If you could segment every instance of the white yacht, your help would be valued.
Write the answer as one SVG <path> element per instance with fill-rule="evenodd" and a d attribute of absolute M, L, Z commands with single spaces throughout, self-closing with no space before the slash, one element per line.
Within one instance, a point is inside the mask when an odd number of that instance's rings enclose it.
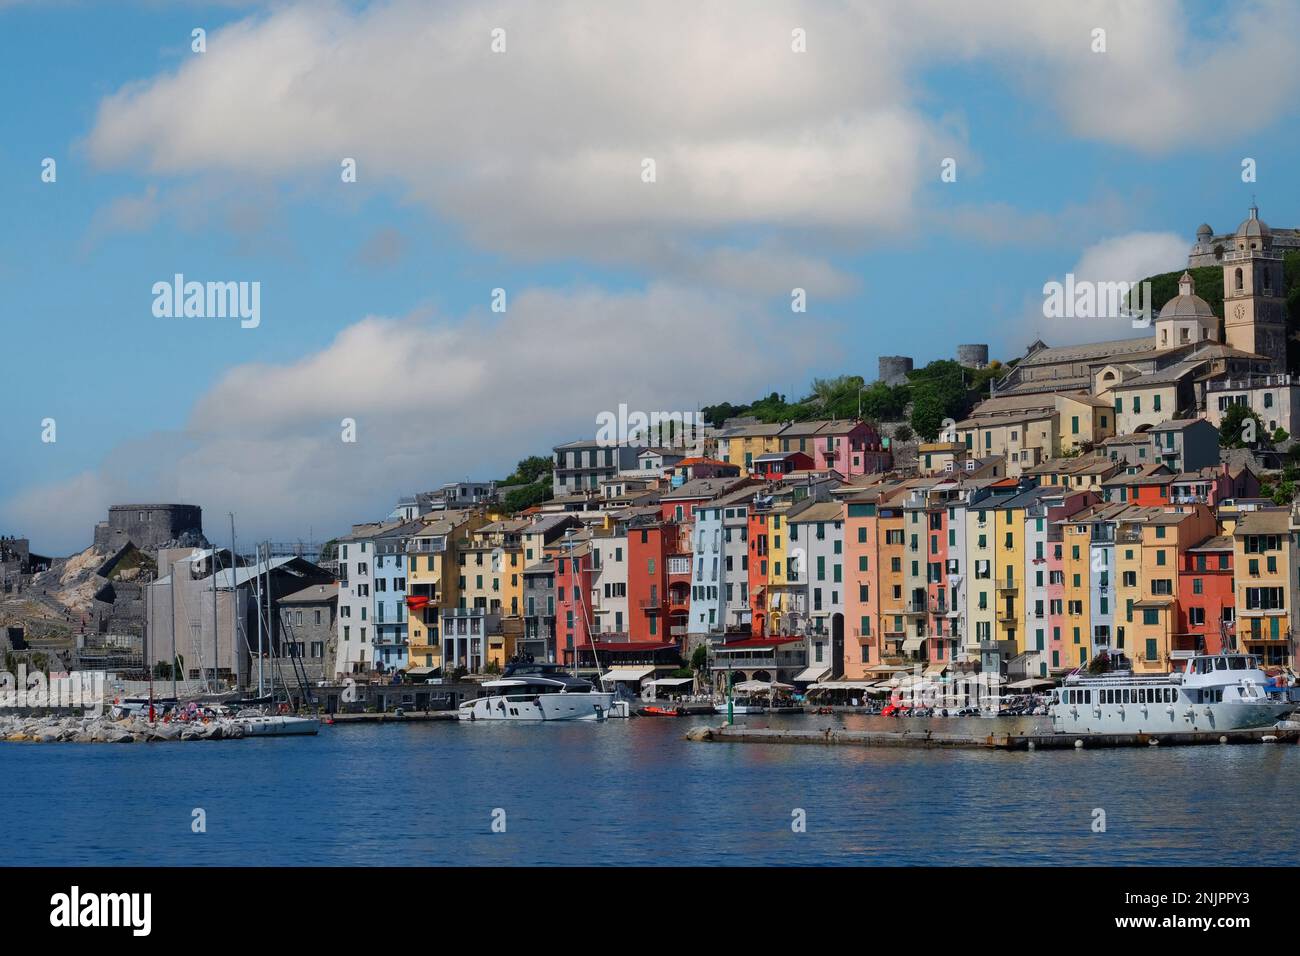
<path fill-rule="evenodd" d="M 233 722 L 240 726 L 245 736 L 281 736 L 314 735 L 319 732 L 320 722 L 316 717 L 302 717 L 286 714 L 267 714 L 254 710 L 245 710 L 236 715 Z"/>
<path fill-rule="evenodd" d="M 1158 734 L 1204 732 L 1269 727 L 1297 708 L 1295 703 L 1268 692 L 1268 680 L 1256 656 L 1229 652 L 1191 657 L 1184 671 L 1148 676 L 1124 671 L 1095 676 L 1081 674 L 1068 677 L 1062 687 L 1055 690 L 1049 711 L 1054 732 L 1072 734 L 1141 733 Z"/>
<path fill-rule="evenodd" d="M 485 682 L 482 686 L 489 691 L 488 695 L 461 703 L 458 710 L 459 720 L 518 720 L 522 721 L 593 720 L 630 716 L 630 705 L 617 694 L 597 691 L 592 683 L 565 672 L 557 664 L 539 663 L 516 663 L 508 665 L 501 678 Z"/>

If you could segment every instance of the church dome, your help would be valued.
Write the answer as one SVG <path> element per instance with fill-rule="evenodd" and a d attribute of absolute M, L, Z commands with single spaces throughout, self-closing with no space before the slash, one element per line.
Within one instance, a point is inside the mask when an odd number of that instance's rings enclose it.
<path fill-rule="evenodd" d="M 1209 240 L 1213 235 L 1213 231 L 1210 225 L 1206 223 L 1202 223 L 1198 228 L 1196 234 L 1199 240 Z"/>
<path fill-rule="evenodd" d="M 1248 218 L 1240 224 L 1236 233 L 1237 238 L 1260 238 L 1271 237 L 1271 231 L 1267 224 L 1258 218 L 1258 206 L 1251 205 Z"/>
<path fill-rule="evenodd" d="M 1214 313 L 1208 303 L 1194 293 L 1194 282 L 1189 273 L 1185 272 L 1179 282 L 1179 295 L 1171 299 L 1164 305 L 1159 314 L 1159 319 L 1215 319 Z"/>

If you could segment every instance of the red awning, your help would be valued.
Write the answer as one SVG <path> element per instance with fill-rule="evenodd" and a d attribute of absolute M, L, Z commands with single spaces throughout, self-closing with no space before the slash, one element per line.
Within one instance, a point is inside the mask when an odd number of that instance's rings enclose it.
<path fill-rule="evenodd" d="M 594 646 L 597 651 L 608 652 L 652 652 L 670 649 L 675 649 L 679 646 L 674 642 L 608 642 L 596 641 Z"/>
<path fill-rule="evenodd" d="M 429 604 L 430 600 L 428 596 L 412 595 L 405 598 L 409 608 L 412 612 L 421 610 Z"/>
<path fill-rule="evenodd" d="M 794 643 L 802 643 L 803 637 L 785 637 L 757 638 L 750 638 L 713 645 L 714 652 L 738 649 L 760 649 L 773 648 Z"/>

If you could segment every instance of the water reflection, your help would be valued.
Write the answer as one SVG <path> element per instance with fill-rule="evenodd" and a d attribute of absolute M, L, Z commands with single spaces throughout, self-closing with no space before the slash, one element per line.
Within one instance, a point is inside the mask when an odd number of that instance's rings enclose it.
<path fill-rule="evenodd" d="M 0 747 L 0 798 L 5 806 L 41 806 L 42 818 L 60 826 L 61 839 L 29 845 L 22 814 L 0 814 L 0 841 L 26 850 L 14 864 L 63 864 L 625 864 L 1240 864 L 1285 858 L 1300 845 L 1300 823 L 1289 804 L 1300 777 L 1300 746 L 1280 745 L 1021 752 L 877 749 L 843 746 L 689 743 L 682 735 L 694 723 L 717 724 L 717 717 L 542 725 L 497 723 L 335 727 L 311 740 L 265 739 L 216 744 L 130 747 L 60 745 Z M 752 716 L 737 719 L 753 725 L 987 732 L 1018 728 L 1037 718 L 901 720 L 854 715 Z M 210 830 L 200 837 L 189 833 L 190 810 L 205 807 Z M 492 833 L 492 812 L 506 811 L 506 833 Z M 1207 820 L 1215 821 L 1214 850 L 1208 854 L 1203 834 Z M 1091 830 L 1096 808 L 1106 811 L 1106 832 Z M 806 813 L 807 832 L 791 830 L 795 809 Z"/>

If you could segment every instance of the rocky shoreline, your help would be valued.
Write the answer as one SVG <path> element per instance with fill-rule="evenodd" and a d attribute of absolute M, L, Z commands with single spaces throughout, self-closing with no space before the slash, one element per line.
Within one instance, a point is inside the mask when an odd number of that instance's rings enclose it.
<path fill-rule="evenodd" d="M 212 720 L 208 722 L 184 722 L 152 723 L 135 716 L 117 720 L 105 715 L 97 717 L 22 717 L 0 716 L 0 741 L 35 743 L 127 743 L 171 741 L 239 739 L 244 736 L 244 727 L 239 721 Z"/>

